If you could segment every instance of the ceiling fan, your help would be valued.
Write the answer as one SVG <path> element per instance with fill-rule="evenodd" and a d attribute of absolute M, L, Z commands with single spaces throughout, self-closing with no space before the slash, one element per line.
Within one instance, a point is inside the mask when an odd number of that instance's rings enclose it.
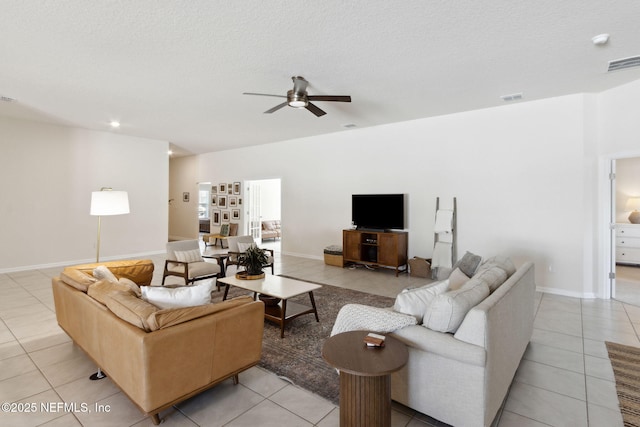
<path fill-rule="evenodd" d="M 294 85 L 293 89 L 288 91 L 286 96 L 282 95 L 278 95 L 257 93 L 251 93 L 245 92 L 244 95 L 252 95 L 278 97 L 287 99 L 288 100 L 264 112 L 270 114 L 282 108 L 287 105 L 294 108 L 305 108 L 320 118 L 327 113 L 309 101 L 323 101 L 346 102 L 351 102 L 351 96 L 325 95 L 308 95 L 307 90 L 308 81 L 300 76 L 293 76 L 292 78 Z"/>

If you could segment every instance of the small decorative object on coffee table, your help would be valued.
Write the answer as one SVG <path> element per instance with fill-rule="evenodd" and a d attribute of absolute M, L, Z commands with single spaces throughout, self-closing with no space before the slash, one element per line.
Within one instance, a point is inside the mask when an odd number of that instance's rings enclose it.
<path fill-rule="evenodd" d="M 243 254 L 239 256 L 239 265 L 244 267 L 245 271 L 236 272 L 236 277 L 240 279 L 254 280 L 264 278 L 265 274 L 262 269 L 267 262 L 267 257 L 265 251 L 255 246 L 250 246 Z"/>
<path fill-rule="evenodd" d="M 340 371 L 340 427 L 365 427 L 382 426 L 389 427 L 391 423 L 391 373 L 400 370 L 406 363 L 408 359 L 408 351 L 404 343 L 388 335 L 383 339 L 377 338 L 378 334 L 374 334 L 368 339 L 369 331 L 354 331 L 336 334 L 325 341 L 322 351 L 322 355 L 326 362 Z M 369 346 L 367 341 L 372 338 L 377 342 L 383 341 L 385 346 Z"/>

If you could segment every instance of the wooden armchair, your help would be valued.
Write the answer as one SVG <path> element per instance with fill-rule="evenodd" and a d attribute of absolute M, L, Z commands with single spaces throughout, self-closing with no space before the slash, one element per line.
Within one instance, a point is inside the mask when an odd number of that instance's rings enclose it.
<path fill-rule="evenodd" d="M 177 276 L 184 279 L 185 285 L 189 285 L 198 280 L 223 277 L 221 266 L 216 263 L 208 262 L 203 259 L 200 250 L 199 244 L 197 240 L 187 240 L 183 241 L 168 242 L 166 246 L 167 252 L 167 259 L 165 263 L 162 281 L 164 287 L 166 276 Z"/>

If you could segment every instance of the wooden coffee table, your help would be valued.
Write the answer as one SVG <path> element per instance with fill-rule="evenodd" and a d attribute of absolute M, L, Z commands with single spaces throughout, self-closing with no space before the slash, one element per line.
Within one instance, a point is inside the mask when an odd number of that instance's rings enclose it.
<path fill-rule="evenodd" d="M 369 331 L 353 331 L 334 335 L 325 341 L 322 351 L 322 355 L 326 362 L 340 371 L 340 427 L 365 427 L 380 426 L 389 427 L 391 423 L 391 373 L 401 369 L 408 361 L 408 351 L 405 344 L 387 334 L 385 341 L 385 346 L 381 348 L 367 347 L 363 340 Z"/>
<path fill-rule="evenodd" d="M 254 299 L 260 294 L 266 295 L 281 299 L 280 304 L 272 306 L 265 305 L 265 319 L 272 321 L 280 325 L 281 331 L 281 338 L 284 338 L 284 330 L 286 323 L 295 318 L 305 314 L 314 314 L 317 322 L 319 322 L 319 318 L 313 294 L 313 291 L 323 286 L 294 279 L 286 278 L 280 276 L 266 275 L 263 279 L 253 280 L 247 280 L 239 279 L 234 276 L 226 277 L 217 280 L 225 285 L 225 289 L 223 300 L 226 300 L 230 286 L 234 286 L 254 292 Z M 307 293 L 310 299 L 311 307 L 293 302 L 286 301 L 290 298 Z"/>

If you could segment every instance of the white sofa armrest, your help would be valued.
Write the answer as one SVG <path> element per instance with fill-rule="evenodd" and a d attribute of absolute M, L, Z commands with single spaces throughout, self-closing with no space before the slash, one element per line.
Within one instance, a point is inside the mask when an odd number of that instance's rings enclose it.
<path fill-rule="evenodd" d="M 392 335 L 400 340 L 410 347 L 464 363 L 470 364 L 483 367 L 486 361 L 486 353 L 485 348 L 458 340 L 451 334 L 434 331 L 420 325 L 414 325 L 402 328 L 392 333 Z"/>

